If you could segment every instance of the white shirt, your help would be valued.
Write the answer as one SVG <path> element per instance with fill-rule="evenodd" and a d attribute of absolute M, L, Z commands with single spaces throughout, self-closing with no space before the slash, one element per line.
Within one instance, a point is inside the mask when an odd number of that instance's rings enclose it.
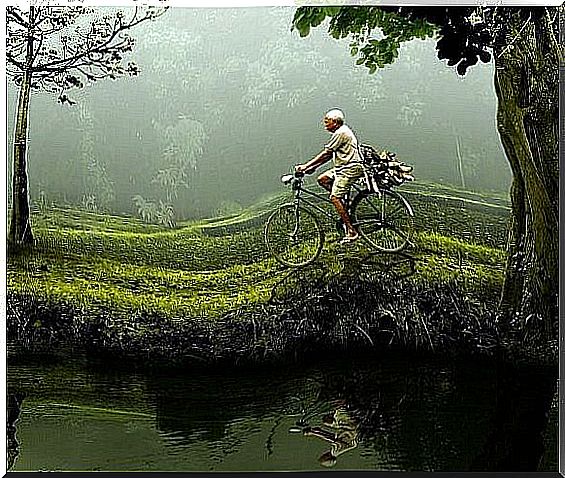
<path fill-rule="evenodd" d="M 332 135 L 327 145 L 325 145 L 325 149 L 333 152 L 333 161 L 335 167 L 342 167 L 350 164 L 351 163 L 357 163 L 361 162 L 358 151 L 358 142 L 356 137 L 352 130 L 347 125 L 343 124 Z"/>

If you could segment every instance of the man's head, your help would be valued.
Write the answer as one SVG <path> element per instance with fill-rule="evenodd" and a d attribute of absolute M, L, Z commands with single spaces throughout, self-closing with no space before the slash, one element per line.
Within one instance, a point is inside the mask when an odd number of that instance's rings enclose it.
<path fill-rule="evenodd" d="M 333 133 L 335 131 L 341 126 L 343 125 L 344 121 L 344 114 L 341 110 L 337 109 L 332 109 L 325 114 L 324 119 L 324 125 L 327 130 Z"/>
<path fill-rule="evenodd" d="M 333 454 L 331 450 L 328 450 L 320 455 L 318 459 L 319 464 L 325 467 L 333 467 L 337 463 L 337 459 Z"/>
<path fill-rule="evenodd" d="M 322 423 L 325 425 L 331 426 L 334 425 L 335 421 L 335 417 L 333 413 L 328 413 L 322 417 Z"/>

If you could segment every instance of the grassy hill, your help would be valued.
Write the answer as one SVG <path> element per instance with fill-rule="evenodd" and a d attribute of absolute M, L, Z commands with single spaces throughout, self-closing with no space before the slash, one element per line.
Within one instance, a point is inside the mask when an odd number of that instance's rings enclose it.
<path fill-rule="evenodd" d="M 241 312 L 257 311 L 283 299 L 304 298 L 313 290 L 342 277 L 367 280 L 372 277 L 388 278 L 397 285 L 428 288 L 443 284 L 453 284 L 483 300 L 493 300 L 503 278 L 504 254 L 502 248 L 509 205 L 501 198 L 472 194 L 429 184 L 402 186 L 401 190 L 414 206 L 417 228 L 412 247 L 402 255 L 374 255 L 361 241 L 349 246 L 339 246 L 336 227 L 328 223 L 324 251 L 315 266 L 305 271 L 290 271 L 279 265 L 268 255 L 262 236 L 264 223 L 270 211 L 290 198 L 290 193 L 270 197 L 236 215 L 182 223 L 172 230 L 146 224 L 136 219 L 61 208 L 33 213 L 32 220 L 36 243 L 31 251 L 9 254 L 7 269 L 10 329 L 19 341 L 28 341 L 48 326 L 52 336 L 54 324 L 47 326 L 47 318 L 71 315 L 90 331 L 94 322 L 115 331 L 118 336 L 156 334 L 165 327 L 187 328 L 190 321 L 212 322 L 235 316 L 245 320 Z"/>

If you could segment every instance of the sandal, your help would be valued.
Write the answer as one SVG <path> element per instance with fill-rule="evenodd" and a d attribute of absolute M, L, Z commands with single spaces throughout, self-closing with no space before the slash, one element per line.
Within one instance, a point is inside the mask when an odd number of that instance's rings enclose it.
<path fill-rule="evenodd" d="M 347 235 L 341 239 L 339 243 L 342 244 L 348 244 L 353 242 L 360 238 L 358 233 L 357 233 L 353 236 L 349 236 Z"/>

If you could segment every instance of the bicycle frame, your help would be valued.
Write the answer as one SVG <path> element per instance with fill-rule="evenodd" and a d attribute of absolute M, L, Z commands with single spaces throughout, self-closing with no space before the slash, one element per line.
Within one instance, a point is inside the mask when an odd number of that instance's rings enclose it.
<path fill-rule="evenodd" d="M 335 215 L 326 211 L 320 207 L 315 203 L 301 196 L 301 193 L 305 193 L 312 197 L 316 198 L 323 202 L 333 205 L 331 201 L 328 197 L 321 194 L 302 187 L 303 179 L 301 178 L 296 178 L 293 187 L 295 194 L 294 202 L 298 209 L 301 202 L 306 204 L 331 220 L 335 219 Z M 353 183 L 352 187 L 356 190 L 358 195 L 362 191 L 360 187 Z M 348 201 L 348 208 L 352 201 Z"/>
<path fill-rule="evenodd" d="M 267 246 L 281 264 L 292 267 L 300 267 L 310 264 L 319 257 L 324 243 L 323 223 L 318 219 L 325 217 L 331 222 L 337 219 L 334 208 L 323 207 L 323 203 L 334 205 L 327 194 L 303 187 L 303 175 L 294 174 L 284 175 L 281 179 L 284 184 L 292 188 L 294 199 L 278 207 L 269 217 L 265 226 L 265 238 Z M 412 208 L 399 193 L 382 188 L 373 193 L 361 184 L 353 184 L 350 197 L 345 200 L 354 227 L 358 228 L 359 234 L 373 249 L 388 252 L 398 252 L 408 243 L 409 233 L 405 234 L 394 232 L 397 228 L 393 223 L 389 224 L 386 217 L 388 209 L 384 206 L 389 202 L 387 198 L 400 205 L 399 212 L 413 218 Z M 392 238 L 381 236 L 379 230 L 391 228 Z M 403 220 L 400 229 L 402 233 L 404 227 L 411 228 L 411 221 L 405 224 Z M 293 248 L 307 242 L 307 248 L 303 250 Z M 302 227 L 302 216 L 306 216 L 307 230 Z M 371 236 L 375 231 L 379 235 L 375 237 Z M 364 204 L 363 209 L 359 209 L 360 204 Z M 281 231 L 277 230 L 280 223 Z M 367 206 L 370 210 L 367 216 Z"/>

